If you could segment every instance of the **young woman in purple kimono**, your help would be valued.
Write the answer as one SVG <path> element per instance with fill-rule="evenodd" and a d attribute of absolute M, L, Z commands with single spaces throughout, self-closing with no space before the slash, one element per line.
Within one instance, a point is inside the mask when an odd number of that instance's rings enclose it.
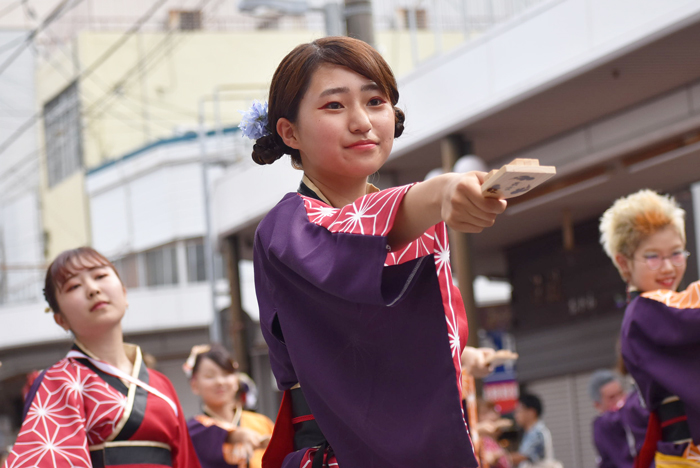
<path fill-rule="evenodd" d="M 649 190 L 644 190 L 617 200 L 601 219 L 601 242 L 627 284 L 631 301 L 626 310 L 621 332 L 621 350 L 625 366 L 636 383 L 641 401 L 651 413 L 644 443 L 635 460 L 635 467 L 647 468 L 654 460 L 658 468 L 687 467 L 700 467 L 700 452 L 697 447 L 700 442 L 700 369 L 697 362 L 700 351 L 700 283 L 693 283 L 685 292 L 676 292 L 685 272 L 687 257 L 684 218 L 685 213 L 672 198 L 663 196 Z"/>
<path fill-rule="evenodd" d="M 218 344 L 194 346 L 183 368 L 189 378 L 192 391 L 202 399 L 203 413 L 188 420 L 187 427 L 202 468 L 260 468 L 263 450 L 269 440 L 273 427 L 272 421 L 264 415 L 244 410 L 243 405 L 239 398 L 240 382 L 237 371 L 238 366 L 224 347 Z"/>
<path fill-rule="evenodd" d="M 260 308 L 262 330 L 269 347 L 272 368 L 280 389 L 286 391 L 272 438 L 262 463 L 265 468 L 339 466 L 343 468 L 477 467 L 460 400 L 460 357 L 468 333 L 463 303 L 451 275 L 446 224 L 460 231 L 476 233 L 492 225 L 507 203 L 482 197 L 480 187 L 485 173 L 447 174 L 420 183 L 380 191 L 366 180 L 381 168 L 404 127 L 404 113 L 396 107 L 399 96 L 394 75 L 379 53 L 364 42 L 345 37 L 329 37 L 298 46 L 283 59 L 272 79 L 267 116 L 263 105 L 244 117 L 244 134 L 257 140 L 252 157 L 259 164 L 271 164 L 286 153 L 304 174 L 298 192 L 286 195 L 261 222 L 257 230 L 254 251 L 256 289 Z"/>

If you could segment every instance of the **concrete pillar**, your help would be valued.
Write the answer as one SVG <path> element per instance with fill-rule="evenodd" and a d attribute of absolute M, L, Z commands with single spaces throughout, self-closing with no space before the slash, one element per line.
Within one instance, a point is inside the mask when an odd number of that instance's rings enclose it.
<path fill-rule="evenodd" d="M 375 47 L 371 0 L 345 0 L 345 15 L 347 36 L 362 40 Z"/>
<path fill-rule="evenodd" d="M 242 308 L 239 266 L 240 255 L 237 235 L 231 235 L 223 243 L 224 252 L 229 283 L 231 302 L 229 309 L 230 317 L 230 329 L 228 330 L 233 344 L 234 357 L 239 362 L 239 370 L 243 372 L 249 373 L 248 345 L 247 341 L 246 328 L 243 314 L 245 313 Z"/>

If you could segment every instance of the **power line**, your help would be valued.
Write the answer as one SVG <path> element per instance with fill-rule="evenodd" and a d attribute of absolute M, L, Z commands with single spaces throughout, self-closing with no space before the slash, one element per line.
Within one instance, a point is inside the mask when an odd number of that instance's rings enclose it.
<path fill-rule="evenodd" d="M 97 64 L 102 64 L 122 46 L 130 36 L 134 34 L 155 12 L 159 8 L 169 0 L 160 0 L 150 8 L 143 16 L 139 18 L 129 30 L 123 34 L 115 44 L 102 54 L 89 66 L 84 70 L 79 73 L 73 81 L 75 81 L 88 76 L 94 72 Z M 0 145 L 0 155 L 6 151 L 8 147 L 30 128 L 39 118 L 43 117 L 43 109 L 33 115 L 4 141 Z M 33 39 L 36 35 L 37 29 L 29 36 Z M 66 3 L 71 0 L 63 0 L 62 4 Z"/>
<path fill-rule="evenodd" d="M 125 73 L 120 79 L 116 81 L 114 88 L 125 86 L 128 80 L 140 72 L 143 66 L 145 71 L 148 67 L 155 66 L 166 54 L 160 54 L 161 51 L 171 45 L 169 42 L 171 36 L 178 30 L 174 29 L 170 29 L 162 40 L 152 48 L 148 52 L 145 57 Z M 102 115 L 97 107 L 102 105 L 111 98 L 115 98 L 113 94 L 105 94 L 102 98 L 90 104 L 85 110 L 85 115 L 92 115 L 95 117 Z M 203 10 L 212 0 L 202 0 L 198 6 L 198 10 Z M 180 42 L 185 40 L 186 36 L 182 36 Z M 216 7 L 221 6 L 220 2 Z M 176 45 L 171 48 L 176 48 Z M 106 108 L 106 105 L 101 108 Z M 98 115 L 93 115 L 94 112 Z"/>
<path fill-rule="evenodd" d="M 19 37 L 17 38 L 9 41 L 1 46 L 0 47 L 0 53 L 2 53 L 7 49 L 9 49 L 13 47 L 18 43 L 22 42 L 27 38 L 23 37 Z"/>
<path fill-rule="evenodd" d="M 122 35 L 118 41 L 114 43 L 111 47 L 89 66 L 80 73 L 80 78 L 84 78 L 90 75 L 128 40 L 130 36 L 137 32 L 148 19 L 163 5 L 170 0 L 159 0 L 128 30 Z"/>
<path fill-rule="evenodd" d="M 0 18 L 4 17 L 5 16 L 18 7 L 21 6 L 24 1 L 25 0 L 20 0 L 10 5 L 6 8 L 2 10 L 0 10 Z"/>
<path fill-rule="evenodd" d="M 84 0 L 63 0 L 47 15 L 47 16 L 38 27 L 31 31 L 24 40 L 23 43 L 18 46 L 13 54 L 0 65 L 0 75 L 6 71 L 9 67 L 33 41 L 37 34 L 58 18 L 63 14 L 76 6 Z M 68 7 L 66 6 L 72 1 L 74 1 L 74 3 Z"/>
<path fill-rule="evenodd" d="M 0 155 L 29 128 L 39 119 L 43 117 L 43 110 L 36 113 L 0 145 Z M 154 66 L 162 58 L 166 56 L 165 53 L 159 57 L 155 57 L 156 53 L 161 52 L 170 37 L 176 30 L 171 29 L 163 40 L 150 50 L 144 60 L 148 60 L 145 67 Z M 145 14 L 120 38 L 120 47 L 125 43 L 125 39 L 136 32 L 155 12 L 158 8 L 169 0 L 162 0 Z M 86 110 L 82 112 L 84 116 L 89 117 L 89 113 L 98 105 L 113 96 L 112 91 L 106 91 L 101 98 L 91 104 Z M 94 64 L 98 62 L 102 63 L 118 49 L 114 47 L 112 47 L 100 56 L 88 69 L 91 69 L 90 74 L 95 70 Z M 125 84 L 130 77 L 140 68 L 138 64 L 121 77 L 118 83 Z M 85 78 L 89 76 L 87 69 L 77 75 L 74 81 Z M 205 8 L 212 0 L 202 0 L 198 7 L 200 10 Z M 0 180 L 4 179 L 12 169 L 0 175 Z M 40 152 L 41 149 L 27 154 L 25 158 Z M 100 115 L 108 111 L 105 109 Z M 123 117 L 119 120 L 127 121 Z M 221 5 L 220 2 L 217 7 Z"/>

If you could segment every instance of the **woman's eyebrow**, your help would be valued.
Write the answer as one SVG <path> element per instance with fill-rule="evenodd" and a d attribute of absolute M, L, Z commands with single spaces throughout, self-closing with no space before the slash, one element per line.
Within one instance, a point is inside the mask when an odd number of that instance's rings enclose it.
<path fill-rule="evenodd" d="M 318 97 L 324 97 L 329 95 L 338 94 L 349 93 L 350 89 L 347 87 L 337 87 L 333 88 L 330 88 L 323 91 Z M 361 92 L 378 90 L 381 88 L 375 83 L 374 82 L 363 85 L 360 89 Z"/>
<path fill-rule="evenodd" d="M 68 281 L 77 276 L 78 276 L 79 272 L 84 270 L 90 272 L 94 270 L 107 267 L 107 265 L 97 265 L 92 267 L 79 270 L 80 271 L 76 272 L 65 278 L 63 284 L 67 283 Z"/>
<path fill-rule="evenodd" d="M 338 87 L 334 88 L 330 88 L 323 91 L 319 96 L 320 97 L 324 97 L 329 95 L 347 93 L 350 91 L 348 87 Z"/>

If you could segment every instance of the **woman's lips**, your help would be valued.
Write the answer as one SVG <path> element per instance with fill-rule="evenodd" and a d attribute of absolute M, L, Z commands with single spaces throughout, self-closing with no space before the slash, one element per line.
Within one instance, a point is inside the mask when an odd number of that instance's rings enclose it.
<path fill-rule="evenodd" d="M 377 143 L 374 142 L 370 140 L 364 140 L 352 144 L 347 147 L 347 148 L 352 149 L 356 149 L 360 150 L 371 149 L 377 146 Z"/>
<path fill-rule="evenodd" d="M 669 279 L 658 280 L 656 281 L 664 287 L 671 288 L 675 282 L 675 278 L 667 278 Z"/>
<path fill-rule="evenodd" d="M 93 312 L 107 305 L 109 303 L 105 302 L 98 302 L 89 310 L 92 312 Z"/>

